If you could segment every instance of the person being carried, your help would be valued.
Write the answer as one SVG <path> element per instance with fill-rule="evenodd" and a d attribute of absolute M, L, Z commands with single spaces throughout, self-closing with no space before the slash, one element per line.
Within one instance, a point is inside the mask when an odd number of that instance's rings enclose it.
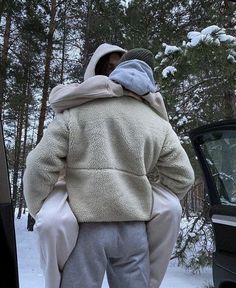
<path fill-rule="evenodd" d="M 151 276 L 150 287 L 159 287 L 158 280 L 160 284 L 160 279 L 161 279 L 158 274 L 159 269 L 158 269 L 156 265 L 159 260 L 157 261 L 156 255 L 166 254 L 165 253 L 164 249 L 160 254 L 160 248 L 159 250 L 157 245 L 162 246 L 166 241 L 165 241 L 161 243 L 156 242 L 157 239 L 161 239 L 162 236 L 164 240 L 168 234 L 168 233 L 157 236 L 158 233 L 152 233 L 152 228 L 154 232 L 154 229 L 158 229 L 158 222 L 161 217 L 160 215 L 163 215 L 163 221 L 162 226 L 163 224 L 163 227 L 166 222 L 168 218 L 168 217 L 165 216 L 168 215 L 168 204 L 170 208 L 172 206 L 171 201 L 175 203 L 177 197 L 172 194 L 169 190 L 170 187 L 166 185 L 165 184 L 165 188 L 161 182 L 161 178 L 160 177 L 160 182 L 157 186 L 157 183 L 153 183 L 152 187 L 153 191 L 153 196 L 154 200 L 153 211 L 152 209 L 153 216 L 150 221 L 147 222 L 148 234 L 149 238 L 150 258 L 151 263 L 151 267 L 154 267 L 154 269 L 151 268 Z M 188 162 L 187 164 L 189 164 L 185 168 L 188 173 L 184 175 L 184 181 L 188 181 L 182 186 L 181 190 L 176 188 L 172 190 L 175 192 L 178 190 L 178 193 L 179 197 L 183 197 L 183 196 L 187 191 L 191 185 L 193 181 L 193 177 L 191 167 Z M 176 226 L 170 234 L 174 235 L 175 238 L 171 243 L 175 242 L 177 235 L 176 230 L 177 232 L 179 227 L 178 227 L 180 219 L 180 211 L 182 210 L 177 208 L 176 211 L 172 212 L 172 214 L 177 213 L 175 214 L 179 214 L 179 218 L 172 221 L 171 217 L 171 225 L 178 224 L 174 226 Z M 120 85 L 113 82 L 114 86 L 117 89 L 111 91 L 120 91 L 120 95 L 115 95 L 114 97 L 124 98 L 122 97 L 124 93 L 121 86 Z M 114 78 L 112 78 L 117 76 L 117 71 L 119 72 L 118 68 L 114 73 L 110 74 L 112 79 L 117 81 L 118 80 Z M 172 247 L 168 249 L 168 254 L 167 259 L 168 257 L 167 265 L 169 260 L 170 254 L 170 250 L 172 251 L 173 247 L 172 243 Z M 107 78 L 106 80 L 104 79 L 103 81 L 108 81 L 108 83 L 111 83 L 112 81 Z M 59 100 L 54 103 L 54 107 L 59 103 L 61 104 Z M 62 91 L 65 87 L 61 86 L 61 88 L 56 91 Z M 77 93 L 77 95 L 74 98 L 77 102 L 79 98 Z M 157 204 L 157 208 L 155 208 L 155 203 L 159 203 L 159 207 Z M 140 91 L 136 89 L 135 92 L 139 94 Z M 148 99 L 147 95 L 142 97 L 144 100 L 147 96 L 147 100 Z M 150 106 L 153 103 L 155 104 L 155 102 L 149 102 Z M 168 237 L 167 237 L 167 248 L 169 244 L 168 241 Z M 129 55 L 128 56 L 132 54 L 133 53 L 127 53 L 126 56 Z M 64 97 L 64 101 L 65 101 L 63 105 L 65 104 L 66 97 Z M 70 88 L 74 89 L 75 87 L 70 86 Z M 159 225 L 161 228 L 161 224 L 159 221 Z M 158 115 L 158 108 L 156 111 Z M 163 271 L 161 271 L 160 274 L 162 273 L 163 275 Z M 184 171 L 178 171 L 182 173 Z M 179 202 L 176 202 L 179 206 Z M 126 60 L 123 64 L 124 65 L 125 64 Z M 85 84 L 86 80 L 85 82 L 81 85 Z M 105 93 L 104 95 L 103 93 L 103 99 L 104 97 Z M 154 105 L 151 107 L 155 107 L 155 105 Z M 155 257 L 151 258 L 153 255 Z M 87 93 L 83 94 L 85 96 L 86 94 Z M 168 172 L 171 174 L 171 171 Z M 99 77 L 101 76 L 97 76 L 95 77 Z M 130 82 L 128 81 L 128 83 L 132 83 Z M 136 86 L 135 84 L 135 88 L 137 88 Z M 153 99 L 152 97 L 149 98 Z M 77 104 L 75 105 L 78 105 L 78 101 Z M 122 84 L 125 85 L 125 83 Z M 146 91 L 143 92 L 146 93 Z M 159 211 L 159 213 L 156 212 Z M 178 213 L 175 212 L 178 211 Z M 51 99 L 52 101 L 52 96 Z M 126 98 L 128 97 L 123 97 Z M 65 107 L 68 108 L 70 107 Z M 45 203 L 47 202 L 46 200 Z M 164 226 L 163 228 L 164 231 Z M 162 265 L 163 267 L 163 262 Z M 165 267 L 164 270 L 166 269 Z"/>
<path fill-rule="evenodd" d="M 137 221 L 130 222 L 128 221 L 115 223 L 113 222 L 99 223 L 79 223 L 79 234 L 77 243 L 71 255 L 65 265 L 62 275 L 61 288 L 72 287 L 90 287 L 92 282 L 97 287 L 101 287 L 102 280 L 106 269 L 109 287 L 149 287 L 149 268 L 148 247 L 145 223 Z M 137 95 L 145 95 L 151 92 L 156 92 L 156 87 L 153 75 L 154 58 L 152 52 L 146 49 L 137 48 L 128 52 L 121 57 L 118 67 L 111 72 L 109 78 L 122 85 L 125 90 L 125 95 L 132 97 L 139 101 L 143 99 Z M 107 94 L 110 99 L 111 95 L 103 92 L 103 98 L 97 98 L 95 94 L 92 100 L 101 99 L 106 99 Z M 102 78 L 94 76 L 93 80 L 98 81 L 94 78 Z"/>

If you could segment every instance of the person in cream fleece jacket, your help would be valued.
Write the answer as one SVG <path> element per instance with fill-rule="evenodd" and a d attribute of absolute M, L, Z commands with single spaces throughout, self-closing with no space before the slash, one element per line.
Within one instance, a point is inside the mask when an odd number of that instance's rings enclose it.
<path fill-rule="evenodd" d="M 181 146 L 177 137 L 167 120 L 165 109 L 159 109 L 164 105 L 160 95 L 149 93 L 142 97 L 144 102 L 125 96 L 130 92 L 126 93 L 122 86 L 113 82 L 106 77 L 97 83 L 110 92 L 106 95 L 114 95 L 109 99 L 97 99 L 90 102 L 89 97 L 99 98 L 99 88 L 93 95 L 89 94 L 90 84 L 86 90 L 86 81 L 95 84 L 91 77 L 79 85 L 72 84 L 69 88 L 65 86 L 56 87 L 51 95 L 50 101 L 52 106 L 57 107 L 60 111 L 72 107 L 79 98 L 84 104 L 76 102 L 77 107 L 57 115 L 36 150 L 40 154 L 43 148 L 47 147 L 43 165 L 47 166 L 47 173 L 38 171 L 40 189 L 34 184 L 34 190 L 26 180 L 26 199 L 31 213 L 36 217 L 43 212 L 42 204 L 51 192 L 60 171 L 65 166 L 64 157 L 67 156 L 66 179 L 70 205 L 79 222 L 96 221 L 147 221 L 147 229 L 149 241 L 151 272 L 150 287 L 159 287 L 167 267 L 179 229 L 181 210 L 178 198 L 181 199 L 187 192 L 193 183 L 194 178 L 192 168 L 185 152 Z M 150 183 L 149 176 L 157 167 L 159 174 L 159 183 Z M 35 151 L 31 160 L 28 156 L 28 173 L 34 175 L 32 168 L 34 160 L 39 157 Z M 101 204 L 91 202 L 91 198 L 90 191 Z M 96 186 L 91 183 L 98 184 L 102 189 L 103 198 Z M 77 96 L 83 90 L 85 100 Z M 52 152 L 47 143 L 55 144 Z M 56 101 L 52 101 L 54 92 L 58 96 Z M 95 135 L 105 135 L 98 140 Z M 57 142 L 62 137 L 64 145 Z M 112 201 L 107 201 L 111 195 L 112 190 Z M 89 139 L 96 140 L 94 145 Z M 55 134 L 56 130 L 60 130 L 60 134 Z M 126 191 L 126 198 L 121 196 Z M 100 95 L 104 98 L 104 90 Z M 41 185 L 45 183 L 45 190 Z M 67 196 L 64 195 L 63 204 Z M 76 191 L 83 193 L 77 195 Z M 84 90 L 80 89 L 84 84 Z M 64 95 L 61 91 L 67 91 Z M 74 135 L 80 135 L 79 139 Z M 144 197 L 143 191 L 147 192 Z M 91 203 L 88 207 L 86 203 Z M 56 147 L 60 148 L 57 152 Z M 81 197 L 84 201 L 80 201 Z"/>

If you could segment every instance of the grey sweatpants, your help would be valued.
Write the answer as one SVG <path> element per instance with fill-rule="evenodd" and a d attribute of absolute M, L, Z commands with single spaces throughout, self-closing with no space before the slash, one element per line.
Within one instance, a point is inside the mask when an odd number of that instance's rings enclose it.
<path fill-rule="evenodd" d="M 80 224 L 79 236 L 76 245 L 64 267 L 62 274 L 61 288 L 101 288 L 105 271 L 107 271 L 108 284 L 112 288 L 149 288 L 149 252 L 145 222 L 116 222 L 114 223 L 86 223 Z"/>

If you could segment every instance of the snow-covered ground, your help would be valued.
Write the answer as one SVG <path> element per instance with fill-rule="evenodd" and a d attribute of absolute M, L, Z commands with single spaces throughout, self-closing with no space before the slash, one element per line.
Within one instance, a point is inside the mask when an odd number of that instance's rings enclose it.
<path fill-rule="evenodd" d="M 24 214 L 21 219 L 16 219 L 15 222 L 17 249 L 19 269 L 20 288 L 43 288 L 44 286 L 43 276 L 39 266 L 39 257 L 36 245 L 35 233 L 27 231 L 26 226 L 27 218 Z M 178 267 L 175 261 L 171 261 L 169 265 L 168 270 L 163 281 L 161 288 L 207 288 L 212 282 L 212 274 L 210 268 L 206 269 L 200 273 L 195 275 L 188 271 L 180 267 Z M 109 288 L 105 277 L 102 288 Z"/>

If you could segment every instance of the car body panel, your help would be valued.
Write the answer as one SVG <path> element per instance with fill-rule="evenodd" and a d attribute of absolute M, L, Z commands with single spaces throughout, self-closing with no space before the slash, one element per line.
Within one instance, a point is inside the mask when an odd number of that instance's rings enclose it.
<path fill-rule="evenodd" d="M 0 185 L 0 243 L 2 267 L 0 273 L 1 283 L 4 283 L 5 287 L 18 288 L 19 284 L 17 258 L 16 241 L 15 237 L 14 216 L 13 209 L 11 201 L 10 187 L 8 171 L 8 167 L 6 159 L 4 140 L 2 127 L 2 123 L 0 121 Z"/>
<path fill-rule="evenodd" d="M 236 119 L 221 121 L 199 127 L 190 131 L 189 135 L 197 156 L 204 175 L 211 207 L 210 210 L 210 215 L 212 222 L 214 234 L 215 250 L 213 257 L 213 277 L 215 288 L 236 287 L 236 199 Z"/>

